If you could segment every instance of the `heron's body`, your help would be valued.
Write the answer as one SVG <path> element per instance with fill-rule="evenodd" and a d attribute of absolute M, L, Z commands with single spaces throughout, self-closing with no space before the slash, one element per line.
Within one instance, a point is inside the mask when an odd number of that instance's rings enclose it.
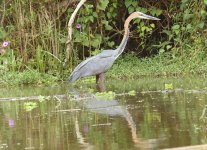
<path fill-rule="evenodd" d="M 129 37 L 129 22 L 133 19 L 138 17 L 140 18 L 158 20 L 157 18 L 149 16 L 139 12 L 134 12 L 136 13 L 132 13 L 126 20 L 124 25 L 125 31 L 124 36 L 121 43 L 117 49 L 113 50 L 105 50 L 98 54 L 94 56 L 87 59 L 79 64 L 74 70 L 71 74 L 69 78 L 69 82 L 71 82 L 71 83 L 77 80 L 82 77 L 96 75 L 97 77 L 97 83 L 99 80 L 99 78 L 103 78 L 104 73 L 108 71 L 110 69 L 114 62 L 117 58 L 123 51 L 124 50 L 127 43 L 127 41 Z"/>
<path fill-rule="evenodd" d="M 70 76 L 69 81 L 71 83 L 82 77 L 95 75 L 99 76 L 99 75 L 108 71 L 111 67 L 116 59 L 122 52 L 121 50 L 125 50 L 124 49 L 127 43 L 127 40 L 124 41 L 122 41 L 122 42 L 118 48 L 114 50 L 104 50 L 100 53 L 87 59 L 79 64 L 74 70 Z M 125 36 L 126 36 L 126 39 L 128 39 L 129 35 L 129 31 L 128 31 Z M 98 79 L 97 77 L 97 81 L 98 83 Z"/>
<path fill-rule="evenodd" d="M 89 58 L 84 61 L 77 66 L 73 72 L 70 77 L 70 82 L 74 82 L 76 80 L 82 77 L 96 75 L 103 73 L 104 73 L 110 69 L 113 64 L 115 60 L 114 57 L 114 50 L 105 50 L 103 51 L 97 55 Z"/>

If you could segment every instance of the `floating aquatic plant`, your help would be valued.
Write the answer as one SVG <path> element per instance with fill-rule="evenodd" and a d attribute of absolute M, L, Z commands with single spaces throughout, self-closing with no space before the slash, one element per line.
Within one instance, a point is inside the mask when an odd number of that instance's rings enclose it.
<path fill-rule="evenodd" d="M 104 99 L 107 100 L 105 99 L 110 100 L 114 99 L 116 94 L 114 93 L 116 92 L 110 91 L 106 92 L 108 91 L 104 92 L 98 92 L 94 95 L 101 99 Z"/>
<path fill-rule="evenodd" d="M 94 89 L 90 88 L 88 88 L 88 90 L 90 93 L 94 92 Z"/>
<path fill-rule="evenodd" d="M 136 91 L 134 90 L 131 91 L 130 92 L 129 90 L 128 95 L 135 96 L 136 95 Z"/>
<path fill-rule="evenodd" d="M 89 78 L 87 78 L 82 81 L 85 82 L 92 83 L 96 81 L 97 80 L 93 77 Z"/>
<path fill-rule="evenodd" d="M 171 83 L 169 84 L 165 84 L 165 90 L 172 90 L 173 88 L 173 84 Z"/>
<path fill-rule="evenodd" d="M 36 102 L 25 102 L 24 105 L 24 109 L 27 111 L 32 111 L 33 109 L 38 107 Z"/>
<path fill-rule="evenodd" d="M 45 101 L 45 96 L 40 95 L 38 98 L 39 101 L 41 102 Z"/>

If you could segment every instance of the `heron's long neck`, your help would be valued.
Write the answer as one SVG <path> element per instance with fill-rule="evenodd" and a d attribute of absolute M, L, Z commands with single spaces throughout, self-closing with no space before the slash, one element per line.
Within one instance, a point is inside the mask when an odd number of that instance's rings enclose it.
<path fill-rule="evenodd" d="M 124 31 L 125 29 L 124 34 L 124 35 L 120 45 L 119 46 L 116 50 L 117 51 L 116 56 L 116 58 L 123 52 L 126 46 L 129 36 L 129 24 L 130 22 L 133 18 L 134 17 L 130 15 L 126 20 L 124 26 Z"/>

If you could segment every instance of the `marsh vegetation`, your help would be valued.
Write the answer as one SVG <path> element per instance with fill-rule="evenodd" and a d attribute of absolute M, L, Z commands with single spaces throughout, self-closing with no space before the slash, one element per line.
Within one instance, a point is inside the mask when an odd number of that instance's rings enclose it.
<path fill-rule="evenodd" d="M 65 62 L 66 56 L 67 23 L 77 4 L 76 0 L 71 1 L 63 0 L 41 1 L 27 0 L 23 1 L 19 0 L 12 1 L 0 0 L 1 13 L 0 18 L 1 23 L 0 32 L 0 42 L 8 41 L 10 45 L 5 54 L 0 57 L 0 60 L 6 62 L 4 65 L 0 64 L 0 74 L 5 80 L 21 84 L 29 81 L 22 81 L 21 75 L 27 78 L 28 72 L 34 78 L 32 83 L 43 83 L 49 78 L 48 82 L 61 80 L 65 80 L 69 74 L 78 63 L 84 59 L 98 53 L 103 49 L 114 48 L 119 44 L 122 38 L 124 19 L 131 13 L 137 10 L 162 19 L 158 22 L 142 20 L 135 20 L 132 25 L 130 39 L 124 54 L 114 66 L 111 72 L 109 72 L 108 77 L 125 77 L 129 78 L 150 75 L 155 73 L 157 75 L 170 75 L 197 74 L 206 74 L 206 27 L 205 22 L 207 13 L 205 8 L 206 4 L 206 0 L 195 0 L 197 1 L 184 0 L 180 2 L 176 1 L 137 1 L 131 0 L 123 1 L 111 0 L 87 1 L 80 10 L 75 20 L 73 38 L 72 49 L 69 54 L 69 61 Z M 43 76 L 40 74 L 48 74 L 47 77 L 40 77 L 37 81 L 36 76 Z M 16 77 L 10 77 L 9 74 L 16 75 Z M 15 78 L 19 78 L 19 82 L 15 82 Z M 5 82 L 1 78 L 1 83 Z M 127 62 L 126 64 L 121 62 Z"/>

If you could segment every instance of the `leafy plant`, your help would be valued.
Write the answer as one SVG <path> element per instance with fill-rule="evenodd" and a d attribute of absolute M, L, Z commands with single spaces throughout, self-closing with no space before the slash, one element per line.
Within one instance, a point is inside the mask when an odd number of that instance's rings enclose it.
<path fill-rule="evenodd" d="M 24 105 L 24 109 L 29 112 L 30 111 L 31 111 L 36 108 L 38 107 L 36 102 L 25 102 Z"/>
<path fill-rule="evenodd" d="M 165 86 L 165 90 L 172 90 L 173 88 L 173 84 L 172 83 L 168 84 L 166 82 Z"/>
<path fill-rule="evenodd" d="M 111 91 L 107 91 L 109 92 L 98 92 L 95 94 L 97 98 L 101 100 L 101 99 L 108 100 L 113 100 L 115 97 L 115 92 Z"/>
<path fill-rule="evenodd" d="M 136 95 L 136 91 L 134 90 L 131 91 L 130 92 L 129 90 L 128 95 L 135 96 Z"/>

